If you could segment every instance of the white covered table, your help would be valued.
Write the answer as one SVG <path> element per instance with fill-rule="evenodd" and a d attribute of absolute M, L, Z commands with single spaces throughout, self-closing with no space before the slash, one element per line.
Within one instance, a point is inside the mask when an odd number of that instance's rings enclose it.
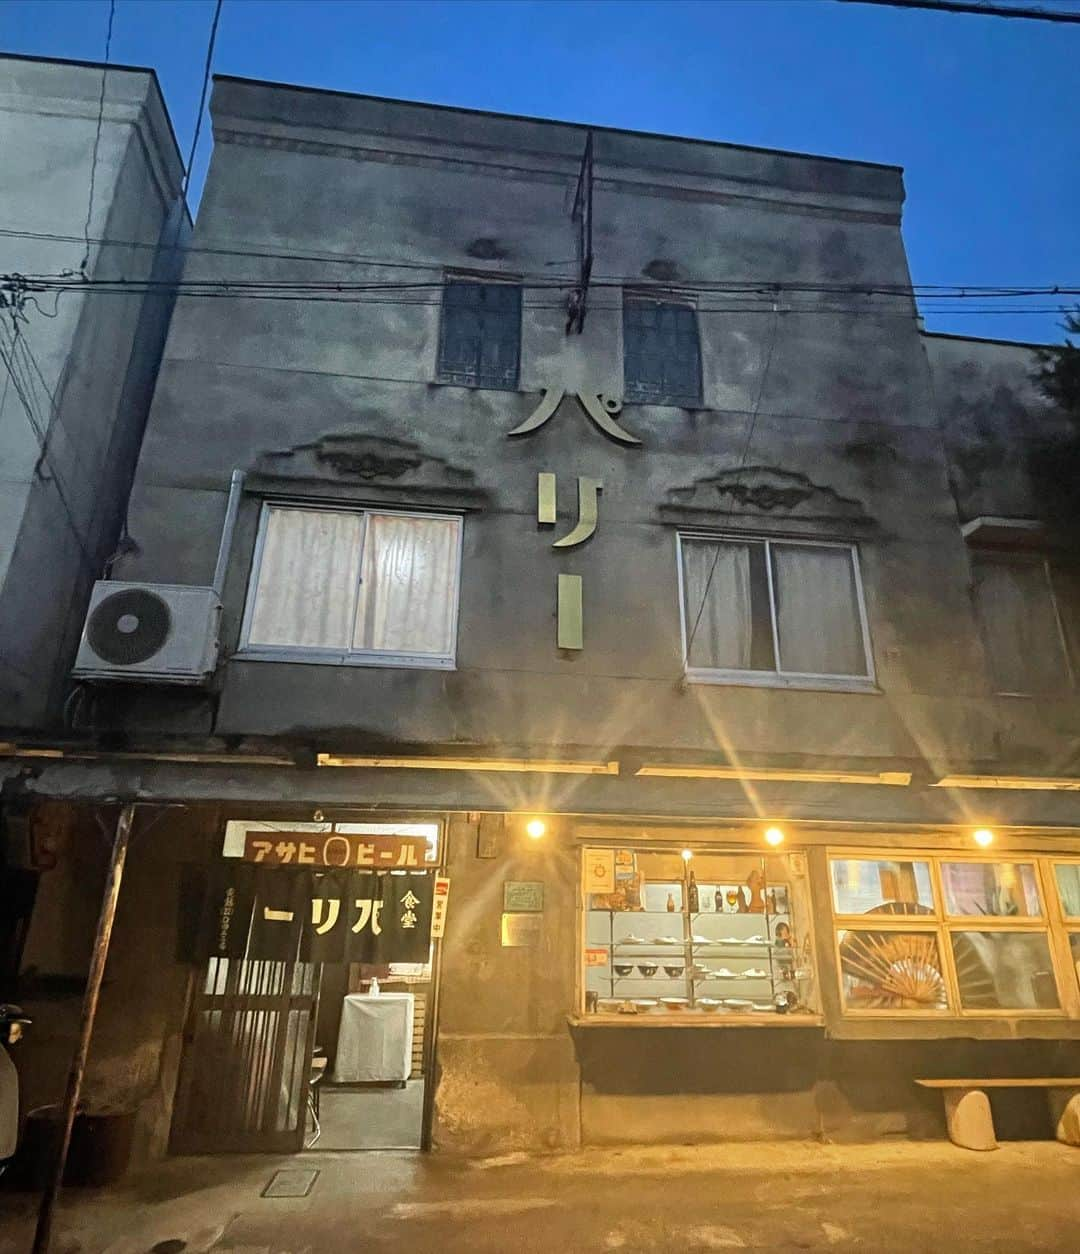
<path fill-rule="evenodd" d="M 383 993 L 375 996 L 368 994 L 350 994 L 344 997 L 333 1079 L 337 1083 L 351 1083 L 408 1080 L 411 1070 L 414 1006 L 414 996 L 410 993 Z"/>

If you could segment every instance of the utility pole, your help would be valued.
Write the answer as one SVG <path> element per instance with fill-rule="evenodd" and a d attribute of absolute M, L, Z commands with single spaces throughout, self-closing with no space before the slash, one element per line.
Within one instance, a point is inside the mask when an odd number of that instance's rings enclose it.
<path fill-rule="evenodd" d="M 62 1133 L 51 1175 L 40 1202 L 32 1254 L 48 1254 L 54 1209 L 61 1186 L 70 1146 L 73 1125 L 81 1091 L 106 962 L 135 811 L 133 802 L 122 807 L 118 818 L 81 1015 L 78 1043 L 71 1064 L 62 1111 Z"/>

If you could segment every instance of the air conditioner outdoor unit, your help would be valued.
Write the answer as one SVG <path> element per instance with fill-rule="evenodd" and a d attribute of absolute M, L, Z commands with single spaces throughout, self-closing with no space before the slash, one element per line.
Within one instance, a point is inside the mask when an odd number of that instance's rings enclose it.
<path fill-rule="evenodd" d="M 218 656 L 221 603 L 217 592 L 213 587 L 98 581 L 94 586 L 73 672 L 75 678 L 194 686 L 205 682 L 214 672 Z"/>

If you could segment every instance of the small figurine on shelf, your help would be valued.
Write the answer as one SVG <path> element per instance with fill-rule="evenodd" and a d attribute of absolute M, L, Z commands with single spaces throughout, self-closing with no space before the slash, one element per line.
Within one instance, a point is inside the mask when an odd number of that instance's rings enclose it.
<path fill-rule="evenodd" d="M 778 922 L 775 927 L 774 934 L 774 943 L 779 947 L 792 947 L 792 934 L 790 926 L 785 922 Z"/>
<path fill-rule="evenodd" d="M 767 895 L 768 913 L 774 915 L 777 913 L 777 900 L 775 890 L 770 889 Z"/>
<path fill-rule="evenodd" d="M 740 913 L 765 913 L 765 901 L 764 892 L 766 884 L 764 873 L 760 868 L 754 868 L 748 876 L 746 885 L 738 890 L 738 907 Z"/>
<path fill-rule="evenodd" d="M 673 893 L 669 892 L 667 899 L 666 908 L 667 912 L 675 913 L 676 905 Z"/>

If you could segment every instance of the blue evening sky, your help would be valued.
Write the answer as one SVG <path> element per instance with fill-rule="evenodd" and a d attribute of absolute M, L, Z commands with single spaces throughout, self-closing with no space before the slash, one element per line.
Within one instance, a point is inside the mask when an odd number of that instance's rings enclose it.
<path fill-rule="evenodd" d="M 225 0 L 213 67 L 218 72 L 320 87 L 898 164 L 906 170 L 905 239 L 916 284 L 1080 285 L 1080 136 L 1075 111 L 1080 62 L 1080 27 L 845 4 L 830 0 L 506 0 Z M 112 60 L 156 68 L 185 155 L 194 124 L 213 0 L 117 0 Z M 91 60 L 102 59 L 108 0 L 0 0 L 0 47 L 6 51 Z M 1061 340 L 1055 313 L 982 313 L 983 301 L 941 310 L 924 307 L 928 329 L 1027 340 Z M 192 186 L 197 196 L 210 149 L 206 126 Z M 1047 7 L 1080 12 L 1079 0 L 1040 0 Z"/>

